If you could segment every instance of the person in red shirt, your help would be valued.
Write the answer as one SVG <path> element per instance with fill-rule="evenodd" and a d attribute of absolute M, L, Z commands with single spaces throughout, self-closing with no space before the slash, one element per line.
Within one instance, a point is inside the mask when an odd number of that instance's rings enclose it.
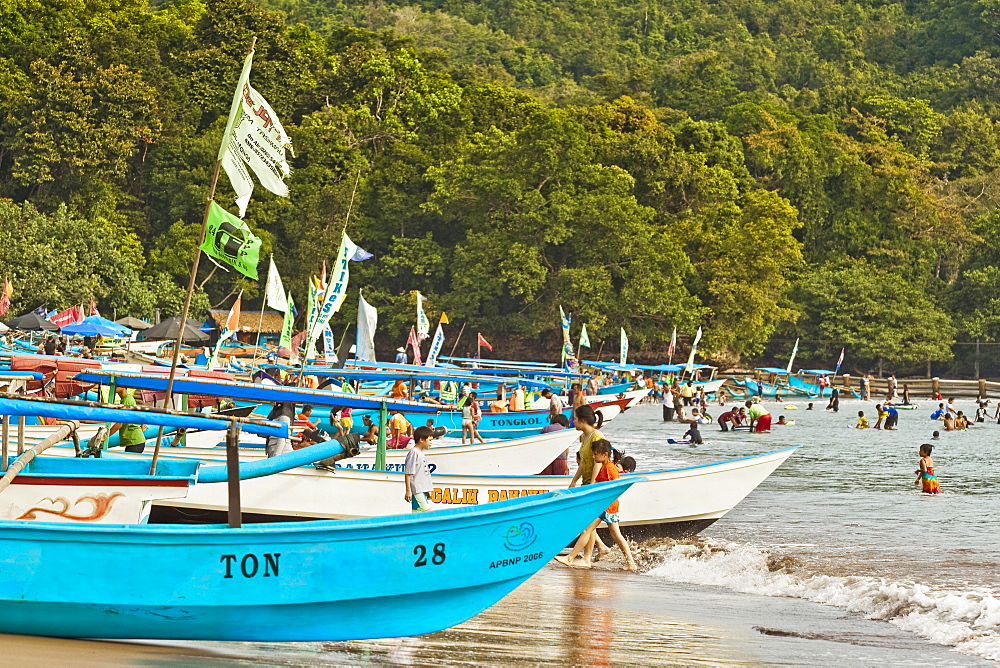
<path fill-rule="evenodd" d="M 591 558 L 597 527 L 603 522 L 607 524 L 609 531 L 625 557 L 626 561 L 625 570 L 634 571 L 639 570 L 627 542 L 619 530 L 619 501 L 617 499 L 582 533 L 568 555 L 555 557 L 555 560 L 565 565 L 576 568 L 592 568 Z M 619 479 L 618 467 L 611 461 L 612 449 L 610 442 L 605 439 L 600 439 L 593 442 L 591 446 L 594 457 L 596 474 L 594 483 Z M 583 554 L 581 559 L 574 561 L 573 557 L 582 550 Z"/>

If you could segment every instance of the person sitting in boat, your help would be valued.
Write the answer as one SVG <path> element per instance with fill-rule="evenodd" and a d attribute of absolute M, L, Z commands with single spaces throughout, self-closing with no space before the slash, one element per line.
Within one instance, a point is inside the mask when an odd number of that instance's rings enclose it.
<path fill-rule="evenodd" d="M 124 423 L 112 425 L 109 436 L 119 432 L 119 445 L 124 446 L 125 451 L 132 452 L 143 453 L 145 446 L 145 436 L 144 431 L 145 425 Z M 116 393 L 122 406 L 136 406 L 136 402 L 134 396 L 135 390 L 117 386 Z"/>
<path fill-rule="evenodd" d="M 288 425 L 289 433 L 291 433 L 291 426 L 295 411 L 295 406 L 294 402 L 276 402 L 267 417 L 267 419 L 283 423 Z M 291 438 L 284 438 L 276 436 L 268 436 L 265 445 L 265 450 L 267 457 L 274 457 L 292 451 L 292 446 Z"/>
<path fill-rule="evenodd" d="M 403 399 L 408 398 L 409 393 L 405 383 L 402 379 L 397 379 L 390 391 L 390 398 Z"/>
<path fill-rule="evenodd" d="M 312 420 L 313 407 L 310 405 L 305 405 L 300 413 L 296 414 L 296 418 L 292 427 L 300 430 L 292 440 L 292 446 L 294 450 L 327 440 L 319 429 L 319 422 Z"/>
<path fill-rule="evenodd" d="M 360 441 L 371 445 L 377 445 L 378 439 L 378 425 L 374 423 L 371 416 L 367 414 L 362 417 L 364 429 L 361 435 Z"/>
<path fill-rule="evenodd" d="M 508 408 L 509 404 L 505 399 L 498 399 L 490 403 L 490 413 L 504 413 L 508 412 Z"/>
<path fill-rule="evenodd" d="M 405 449 L 412 439 L 413 431 L 413 426 L 405 417 L 401 412 L 393 410 L 388 424 L 389 434 L 387 441 L 387 448 L 392 449 Z"/>

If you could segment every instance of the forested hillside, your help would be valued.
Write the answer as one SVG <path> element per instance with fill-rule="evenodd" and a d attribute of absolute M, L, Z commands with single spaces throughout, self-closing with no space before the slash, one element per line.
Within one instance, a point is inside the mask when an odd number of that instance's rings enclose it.
<path fill-rule="evenodd" d="M 951 358 L 953 341 L 1000 340 L 1000 178 L 1000 0 L 856 1 L 425 0 L 399 4 L 328 0 L 215 1 L 52 3 L 6 0 L 0 4 L 0 199 L 0 273 L 15 280 L 14 310 L 62 306 L 94 297 L 104 309 L 137 315 L 177 311 L 230 98 L 251 35 L 259 38 L 252 82 L 274 107 L 295 144 L 289 199 L 256 193 L 246 216 L 297 298 L 322 262 L 332 259 L 350 207 L 348 233 L 378 259 L 354 265 L 352 281 L 381 312 L 380 327 L 401 338 L 413 319 L 413 289 L 428 296 L 428 307 L 502 342 L 556 340 L 559 304 L 588 326 L 594 344 L 626 327 L 634 351 L 664 349 L 674 326 L 687 335 L 704 326 L 703 350 L 726 364 L 771 352 L 787 355 L 788 341 L 801 336 L 800 356 L 834 358 L 845 345 L 858 369 L 883 359 L 902 368 Z M 260 286 L 207 266 L 200 275 L 199 309 L 223 303 L 241 288 L 252 302 Z M 333 324 L 341 328 L 355 318 L 356 290 Z M 218 200 L 231 205 L 231 190 L 223 178 Z"/>

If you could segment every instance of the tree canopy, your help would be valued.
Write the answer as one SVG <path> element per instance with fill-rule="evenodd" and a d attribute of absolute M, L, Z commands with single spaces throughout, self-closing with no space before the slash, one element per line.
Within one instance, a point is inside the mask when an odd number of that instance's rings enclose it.
<path fill-rule="evenodd" d="M 582 3 L 565 0 L 404 0 L 374 4 L 364 0 L 228 0 L 59 4 L 6 0 L 0 10 L 0 266 L 15 285 L 13 309 L 58 308 L 93 298 L 103 307 L 138 315 L 177 312 L 232 91 L 251 37 L 258 38 L 252 82 L 276 110 L 295 147 L 288 200 L 257 191 L 246 216 L 301 303 L 309 276 L 334 259 L 342 229 L 376 258 L 351 268 L 390 336 L 401 339 L 412 323 L 413 289 L 427 296 L 427 308 L 523 349 L 558 335 L 559 305 L 588 327 L 592 340 L 614 341 L 624 326 L 637 352 L 661 358 L 674 327 L 687 335 L 704 326 L 703 353 L 728 362 L 760 355 L 774 342 L 803 338 L 805 350 L 828 356 L 846 345 L 861 366 L 883 361 L 904 367 L 949 358 L 955 340 L 1000 341 L 1000 229 L 994 205 L 1000 194 L 1000 51 L 997 1 L 717 0 Z M 238 291 L 259 299 L 261 285 L 207 265 L 198 276 L 200 308 L 224 303 Z M 342 329 L 354 320 L 354 298 L 332 324 Z M 231 190 L 223 177 L 217 200 L 231 206 Z"/>

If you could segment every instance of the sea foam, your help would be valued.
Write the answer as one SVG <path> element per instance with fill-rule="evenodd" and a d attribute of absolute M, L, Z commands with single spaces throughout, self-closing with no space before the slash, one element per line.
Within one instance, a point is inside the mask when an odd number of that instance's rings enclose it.
<path fill-rule="evenodd" d="M 918 583 L 863 576 L 836 576 L 817 573 L 772 549 L 744 544 L 699 539 L 693 543 L 683 543 L 653 548 L 659 562 L 647 574 L 674 582 L 717 586 L 749 594 L 795 597 L 842 608 L 869 618 L 886 621 L 937 644 L 954 647 L 957 651 L 1000 662 L 1000 601 L 995 592 L 956 591 L 941 589 Z"/>

